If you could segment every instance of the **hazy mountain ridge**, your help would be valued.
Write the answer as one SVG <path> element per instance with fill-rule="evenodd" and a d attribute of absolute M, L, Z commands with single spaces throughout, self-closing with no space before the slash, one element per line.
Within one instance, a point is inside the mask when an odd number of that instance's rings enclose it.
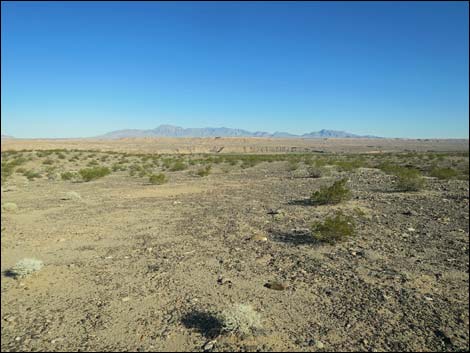
<path fill-rule="evenodd" d="M 324 129 L 316 132 L 307 133 L 300 135 L 291 134 L 286 132 L 278 132 L 270 133 L 262 131 L 251 132 L 243 129 L 235 129 L 223 127 L 219 128 L 183 128 L 178 126 L 168 125 L 161 125 L 156 128 L 147 130 L 131 129 L 113 131 L 96 137 L 107 139 L 129 138 L 136 137 L 259 137 L 282 138 L 380 138 L 380 137 L 368 135 L 358 135 L 343 131 L 329 130 Z"/>

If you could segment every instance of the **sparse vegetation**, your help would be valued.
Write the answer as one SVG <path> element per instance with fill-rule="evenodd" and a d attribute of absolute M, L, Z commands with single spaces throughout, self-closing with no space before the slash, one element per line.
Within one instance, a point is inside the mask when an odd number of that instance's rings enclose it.
<path fill-rule="evenodd" d="M 350 199 L 350 190 L 346 187 L 347 179 L 343 179 L 334 182 L 332 186 L 326 187 L 322 187 L 319 191 L 315 191 L 310 198 L 310 203 L 314 205 L 337 204 L 344 200 Z"/>
<path fill-rule="evenodd" d="M 345 239 L 354 235 L 354 223 L 352 217 L 346 216 L 339 212 L 335 216 L 326 218 L 323 222 L 314 222 L 311 227 L 311 232 L 314 239 L 320 242 L 324 242 L 332 244 Z"/>

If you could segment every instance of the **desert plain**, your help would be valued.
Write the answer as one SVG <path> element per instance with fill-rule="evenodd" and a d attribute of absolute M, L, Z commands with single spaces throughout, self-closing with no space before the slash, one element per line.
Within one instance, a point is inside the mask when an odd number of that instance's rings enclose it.
<path fill-rule="evenodd" d="M 67 139 L 46 140 L 2 139 L 1 240 L 1 351 L 395 351 L 469 351 L 469 140 L 338 139 L 166 138 L 113 140 Z M 24 276 L 18 274 L 18 263 L 25 259 L 39 260 L 43 266 Z M 338 214 L 347 221 L 332 232 L 325 232 Z M 332 186 L 341 180 L 344 192 L 336 198 Z"/>

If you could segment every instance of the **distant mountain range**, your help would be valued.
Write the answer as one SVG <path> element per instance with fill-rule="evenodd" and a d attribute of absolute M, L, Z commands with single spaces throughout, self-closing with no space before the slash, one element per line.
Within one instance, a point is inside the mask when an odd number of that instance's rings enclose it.
<path fill-rule="evenodd" d="M 251 132 L 246 130 L 221 127 L 222 128 L 185 128 L 169 125 L 161 125 L 156 128 L 147 130 L 132 129 L 112 131 L 103 135 L 97 136 L 97 138 L 106 139 L 132 138 L 141 137 L 258 137 L 281 138 L 380 138 L 380 137 L 368 135 L 358 135 L 342 131 L 330 130 L 323 130 L 307 133 L 300 135 L 291 134 L 286 132 L 280 132 L 270 133 L 262 131 Z"/>

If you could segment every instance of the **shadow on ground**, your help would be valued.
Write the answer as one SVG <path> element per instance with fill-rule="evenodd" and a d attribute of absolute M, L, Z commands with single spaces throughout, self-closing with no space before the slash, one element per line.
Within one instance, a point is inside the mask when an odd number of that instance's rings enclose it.
<path fill-rule="evenodd" d="M 200 311 L 193 311 L 184 315 L 181 321 L 186 328 L 195 329 L 201 334 L 205 337 L 209 339 L 213 339 L 220 335 L 222 328 L 222 323 L 216 316 L 209 313 L 204 312 Z"/>
<path fill-rule="evenodd" d="M 275 241 L 295 245 L 313 245 L 318 244 L 318 241 L 313 238 L 310 232 L 306 231 L 293 231 L 291 232 L 271 232 L 271 238 Z"/>

